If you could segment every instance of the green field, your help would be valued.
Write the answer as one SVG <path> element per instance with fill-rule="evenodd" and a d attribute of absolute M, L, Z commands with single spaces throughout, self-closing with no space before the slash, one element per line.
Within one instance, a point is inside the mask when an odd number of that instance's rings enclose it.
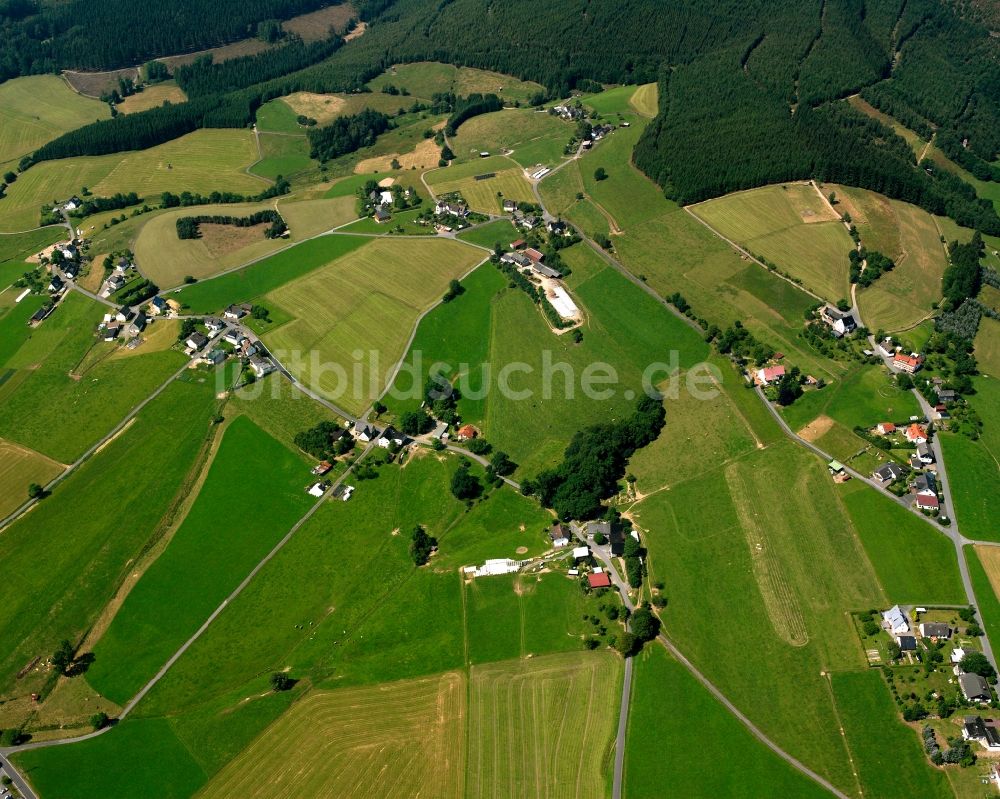
<path fill-rule="evenodd" d="M 406 88 L 412 96 L 429 100 L 436 93 L 450 91 L 461 97 L 474 93 L 497 93 L 506 101 L 525 101 L 545 89 L 539 84 L 520 80 L 500 73 L 436 62 L 417 62 L 396 65 L 369 82 L 368 86 L 378 93 L 384 85 L 391 84 L 400 89 Z M 405 98 L 392 98 L 406 105 Z"/>
<path fill-rule="evenodd" d="M 563 158 L 563 149 L 573 133 L 573 126 L 557 116 L 531 109 L 506 109 L 494 113 L 479 115 L 463 123 L 456 134 L 449 139 L 453 151 L 459 160 L 479 160 L 479 153 L 484 151 L 496 154 L 502 150 L 512 150 L 511 157 L 526 168 L 541 163 L 551 166 Z"/>
<path fill-rule="evenodd" d="M 757 797 L 814 797 L 829 796 L 825 790 L 777 757 L 754 737 L 725 709 L 676 661 L 659 646 L 651 646 L 636 662 L 626 748 L 624 793 L 633 799 L 659 799 L 668 784 L 672 795 L 709 799 L 724 796 Z"/>
<path fill-rule="evenodd" d="M 771 262 L 815 293 L 832 302 L 849 295 L 848 253 L 854 246 L 845 228 L 814 188 L 807 184 L 784 184 L 741 192 L 693 206 L 692 210 L 720 233 L 755 255 Z"/>
<path fill-rule="evenodd" d="M 260 133 L 258 139 L 262 158 L 250 168 L 250 173 L 274 181 L 280 176 L 289 178 L 318 164 L 309 157 L 310 149 L 306 136 L 272 133 Z"/>
<path fill-rule="evenodd" d="M 128 565 L 148 543 L 176 498 L 207 434 L 207 423 L 216 406 L 213 383 L 176 382 L 139 414 L 134 425 L 59 485 L 52 495 L 0 536 L 0 555 L 8 571 L 0 589 L 0 633 L 7 645 L 0 657 L 0 682 L 5 694 L 12 689 L 14 675 L 36 657 L 47 658 L 62 638 L 79 641 L 127 573 Z M 33 671 L 17 684 L 18 695 L 39 689 L 47 674 Z M 155 468 L 149 468 L 146 453 L 155 453 Z"/>
<path fill-rule="evenodd" d="M 924 753 L 917 731 L 903 724 L 880 671 L 869 670 L 849 673 L 833 673 L 830 678 L 838 716 L 843 725 L 847 744 L 865 796 L 889 799 L 902 796 L 941 799 L 953 796 L 947 777 L 942 770 L 932 767 Z"/>
<path fill-rule="evenodd" d="M 296 112 L 282 99 L 278 98 L 265 103 L 257 110 L 256 123 L 258 130 L 263 133 L 270 132 L 301 135 L 305 136 L 307 128 L 298 125 Z"/>
<path fill-rule="evenodd" d="M 621 660 L 610 653 L 577 653 L 550 656 L 472 668 L 470 676 L 466 795 L 486 799 L 550 797 L 598 798 L 606 795 L 605 782 L 613 745 L 622 672 Z"/>
<path fill-rule="evenodd" d="M 534 195 L 521 167 L 504 157 L 492 156 L 488 157 L 429 171 L 425 175 L 425 180 L 437 196 L 459 191 L 472 210 L 492 214 L 500 213 L 501 200 L 499 196 L 519 202 L 534 202 Z M 495 176 L 482 180 L 476 180 L 474 176 L 491 174 Z"/>
<path fill-rule="evenodd" d="M 377 798 L 392 795 L 457 799 L 462 796 L 465 763 L 464 740 L 464 719 L 466 712 L 466 677 L 454 672 L 433 677 L 375 687 L 313 692 L 282 717 L 206 786 L 200 797 L 286 797 L 343 795 Z"/>
<path fill-rule="evenodd" d="M 307 510 L 313 501 L 304 491 L 310 476 L 302 460 L 245 418 L 238 418 L 228 427 L 195 502 L 163 552 L 137 582 L 94 649 L 95 660 L 87 674 L 87 681 L 101 694 L 123 705 L 198 627 L 233 588 Z"/>
<path fill-rule="evenodd" d="M 216 189 L 255 194 L 265 189 L 269 182 L 246 174 L 243 170 L 258 159 L 252 132 L 232 129 L 202 129 L 149 149 L 108 155 L 81 157 L 41 162 L 19 176 L 17 182 L 9 187 L 4 201 L 3 230 L 18 231 L 38 226 L 40 205 L 80 192 L 85 185 L 95 196 L 109 196 L 119 192 L 134 191 L 154 202 L 164 190 L 179 193 L 185 191 L 208 193 Z"/>
<path fill-rule="evenodd" d="M 899 505 L 863 484 L 853 481 L 840 489 L 843 505 L 891 602 L 919 604 L 962 604 L 965 599 L 954 548 L 950 540 L 936 529 Z"/>
<path fill-rule="evenodd" d="M 991 377 L 1000 379 L 1000 321 L 984 316 L 980 322 L 980 327 L 975 340 L 975 354 L 980 370 Z"/>
<path fill-rule="evenodd" d="M 5 367 L 17 370 L 0 388 L 0 436 L 26 446 L 63 463 L 70 463 L 111 429 L 137 404 L 148 396 L 184 363 L 184 355 L 171 351 L 153 351 L 119 359 L 112 355 L 117 345 L 99 341 L 93 333 L 106 308 L 76 292 L 67 296 L 56 312 L 30 334 L 21 346 L 6 360 Z"/>
<path fill-rule="evenodd" d="M 30 484 L 35 483 L 45 485 L 63 471 L 64 466 L 30 449 L 0 439 L 0 519 L 15 510 L 28 499 L 27 491 Z"/>
<path fill-rule="evenodd" d="M 258 298 L 339 258 L 369 242 L 368 238 L 339 235 L 332 235 L 312 239 L 257 262 L 243 269 L 185 288 L 173 294 L 173 298 L 185 305 L 194 313 L 217 313 L 231 303 L 247 302 Z"/>
<path fill-rule="evenodd" d="M 364 247 L 266 295 L 265 300 L 293 318 L 264 337 L 269 347 L 303 382 L 358 412 L 383 393 L 392 365 L 402 356 L 417 317 L 442 297 L 450 280 L 461 276 L 483 257 L 483 252 L 441 239 L 370 239 Z"/>
<path fill-rule="evenodd" d="M 492 250 L 498 242 L 506 249 L 512 239 L 519 235 L 508 219 L 502 219 L 486 223 L 469 230 L 460 232 L 456 235 L 458 239 Z"/>
<path fill-rule="evenodd" d="M 774 741 L 850 794 L 855 788 L 846 750 L 838 728 L 824 670 L 857 668 L 865 664 L 845 609 L 882 606 L 887 599 L 856 530 L 842 509 L 837 490 L 819 459 L 784 441 L 750 453 L 650 496 L 630 508 L 632 517 L 645 533 L 651 579 L 663 579 L 670 602 L 662 615 L 667 632 L 688 658 Z M 718 622 L 733 615 L 734 602 L 739 603 L 739 623 Z M 726 586 L 722 591 L 705 591 L 707 584 Z M 719 652 L 739 652 L 739 657 L 719 657 Z"/>
<path fill-rule="evenodd" d="M 968 566 L 977 604 L 985 631 L 991 642 L 1000 641 L 1000 576 L 996 567 L 996 557 L 992 548 L 965 546 L 963 552 Z M 988 563 L 990 568 L 985 568 Z"/>
<path fill-rule="evenodd" d="M 881 252 L 896 262 L 896 267 L 858 294 L 860 310 L 865 324 L 872 329 L 897 330 L 911 326 L 931 313 L 931 305 L 941 298 L 940 280 L 948 261 L 940 238 L 941 234 L 934 217 L 920 208 L 864 190 L 832 185 L 824 187 L 824 192 L 834 189 L 839 200 L 837 210 L 850 214 L 867 250 Z"/>
<path fill-rule="evenodd" d="M 64 80 L 53 75 L 39 75 L 13 79 L 0 84 L 0 163 L 14 162 L 22 156 L 32 152 L 45 143 L 64 133 L 100 119 L 105 119 L 111 116 L 107 104 L 79 95 L 70 88 Z"/>

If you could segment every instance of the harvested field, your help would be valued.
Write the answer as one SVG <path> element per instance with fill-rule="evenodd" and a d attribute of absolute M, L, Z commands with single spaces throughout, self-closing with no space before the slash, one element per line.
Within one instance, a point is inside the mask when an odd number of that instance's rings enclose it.
<path fill-rule="evenodd" d="M 834 419 L 822 414 L 797 432 L 797 435 L 809 442 L 814 442 L 829 432 L 835 424 Z"/>
<path fill-rule="evenodd" d="M 306 797 L 337 796 L 378 799 L 389 796 L 453 799 L 463 796 L 465 691 L 465 675 L 453 672 L 439 676 L 369 687 L 314 692 L 293 707 L 207 784 L 200 799 L 221 799 L 229 797 L 291 799 Z"/>
<path fill-rule="evenodd" d="M 339 5 L 334 5 L 294 17 L 282 23 L 282 27 L 284 31 L 298 35 L 306 42 L 320 41 L 327 38 L 332 27 L 337 33 L 342 33 L 346 28 L 348 21 L 357 14 L 351 3 L 344 3 Z"/>
<path fill-rule="evenodd" d="M 654 117 L 658 111 L 658 88 L 656 83 L 647 83 L 639 86 L 632 95 L 629 101 L 630 105 L 641 115 L 649 117 Z"/>
<path fill-rule="evenodd" d="M 176 104 L 185 102 L 187 98 L 183 90 L 172 81 L 146 87 L 142 92 L 132 95 L 116 106 L 119 113 L 135 113 L 164 105 L 165 103 Z"/>
<path fill-rule="evenodd" d="M 408 170 L 412 168 L 424 170 L 436 167 L 440 158 L 440 148 L 434 143 L 433 139 L 424 139 L 412 151 L 405 153 L 391 154 L 364 159 L 356 164 L 354 168 L 355 174 L 367 174 L 375 172 L 383 172 L 392 170 L 392 160 L 397 160 L 401 169 Z"/>
<path fill-rule="evenodd" d="M 265 240 L 264 233 L 269 223 L 263 223 L 250 227 L 239 227 L 230 225 L 209 223 L 200 224 L 201 240 L 208 251 L 213 257 L 221 257 L 240 250 L 257 242 Z"/>

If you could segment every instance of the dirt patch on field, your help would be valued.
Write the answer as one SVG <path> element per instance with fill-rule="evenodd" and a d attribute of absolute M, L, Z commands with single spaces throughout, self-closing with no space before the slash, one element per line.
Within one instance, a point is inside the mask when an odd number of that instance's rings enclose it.
<path fill-rule="evenodd" d="M 319 10 L 294 17 L 284 22 L 282 28 L 287 32 L 296 34 L 307 42 L 319 41 L 327 38 L 331 28 L 339 34 L 344 31 L 350 19 L 356 15 L 356 11 L 350 3 L 331 6 Z M 349 36 L 344 39 L 356 38 L 356 36 Z"/>
<path fill-rule="evenodd" d="M 134 67 L 102 72 L 80 72 L 67 70 L 62 73 L 63 77 L 72 88 L 81 95 L 95 98 L 99 98 L 101 94 L 118 88 L 118 82 L 120 78 L 130 78 L 134 81 L 138 80 L 138 69 Z"/>
<path fill-rule="evenodd" d="M 45 248 L 39 252 L 29 256 L 24 260 L 28 263 L 39 263 L 42 257 L 49 257 L 53 251 L 66 245 L 68 242 L 57 242 Z"/>
<path fill-rule="evenodd" d="M 827 416 L 823 415 L 817 418 L 801 429 L 797 431 L 797 435 L 808 442 L 814 442 L 820 438 L 832 429 L 835 423 L 833 419 Z"/>
<path fill-rule="evenodd" d="M 414 150 L 408 153 L 388 155 L 370 158 L 359 162 L 354 169 L 354 174 L 364 174 L 392 170 L 392 159 L 397 159 L 401 168 L 407 170 L 413 168 L 421 170 L 436 167 L 440 158 L 440 150 L 432 139 L 426 139 L 419 143 Z"/>
<path fill-rule="evenodd" d="M 323 94 L 308 92 L 297 92 L 283 98 L 284 102 L 298 115 L 302 115 L 316 119 L 319 124 L 324 124 L 339 116 L 346 104 L 346 99 L 330 94 Z"/>
<path fill-rule="evenodd" d="M 219 257 L 235 252 L 263 239 L 267 223 L 263 223 L 250 227 L 239 227 L 231 225 L 204 223 L 200 225 L 201 241 L 212 256 Z"/>

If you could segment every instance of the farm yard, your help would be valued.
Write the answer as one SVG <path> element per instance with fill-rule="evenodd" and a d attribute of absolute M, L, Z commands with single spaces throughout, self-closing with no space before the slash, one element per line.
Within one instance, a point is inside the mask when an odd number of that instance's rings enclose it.
<path fill-rule="evenodd" d="M 439 676 L 377 686 L 313 692 L 296 705 L 209 782 L 200 795 L 206 799 L 214 797 L 288 797 L 343 795 L 374 799 L 394 794 L 449 799 L 462 798 L 465 761 L 464 722 L 466 711 L 466 686 L 464 674 L 451 672 Z"/>
<path fill-rule="evenodd" d="M 412 238 L 408 239 L 378 239 L 308 275 L 268 293 L 263 300 L 283 311 L 293 319 L 265 336 L 265 341 L 281 361 L 296 353 L 307 353 L 306 359 L 288 361 L 288 368 L 303 382 L 343 404 L 347 409 L 359 412 L 384 391 L 386 379 L 393 365 L 403 354 L 416 318 L 445 294 L 449 281 L 460 277 L 484 257 L 481 251 L 445 240 Z M 349 385 L 343 385 L 334 365 L 338 364 Z M 320 359 L 317 363 L 307 362 L 310 352 Z M 364 355 L 360 362 L 354 354 L 359 351 Z"/>
<path fill-rule="evenodd" d="M 810 184 L 794 183 L 740 192 L 692 206 L 691 211 L 717 231 L 759 258 L 765 259 L 815 293 L 833 303 L 849 295 L 848 268 L 848 254 L 854 245 L 845 227 L 817 191 Z"/>
<path fill-rule="evenodd" d="M 252 132 L 232 129 L 202 129 L 150 149 L 100 156 L 86 156 L 41 162 L 25 172 L 8 188 L 1 225 L 5 231 L 18 231 L 38 226 L 40 206 L 55 199 L 64 199 L 86 187 L 96 196 L 109 196 L 119 192 L 133 191 L 157 201 L 161 192 L 202 191 L 224 190 L 255 194 L 266 188 L 269 182 L 246 174 L 243 170 L 258 159 Z"/>
<path fill-rule="evenodd" d="M 423 178 L 438 197 L 453 192 L 460 192 L 471 210 L 495 215 L 500 212 L 501 201 L 499 196 L 519 202 L 534 202 L 534 196 L 521 168 L 504 157 L 493 156 L 426 172 Z M 476 176 L 493 174 L 487 179 L 476 180 Z"/>
<path fill-rule="evenodd" d="M 79 96 L 61 78 L 51 75 L 15 78 L 0 84 L 0 165 L 15 166 L 19 158 L 34 151 L 43 144 L 66 132 L 97 120 L 111 117 L 108 106 L 98 100 Z"/>

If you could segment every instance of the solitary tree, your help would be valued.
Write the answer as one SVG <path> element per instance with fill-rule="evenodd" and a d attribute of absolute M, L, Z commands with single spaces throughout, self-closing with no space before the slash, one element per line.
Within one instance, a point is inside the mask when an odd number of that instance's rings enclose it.
<path fill-rule="evenodd" d="M 617 650 L 625 657 L 630 657 L 637 653 L 641 647 L 641 643 L 635 635 L 629 632 L 624 632 L 616 639 L 615 644 Z"/>
<path fill-rule="evenodd" d="M 482 493 L 482 486 L 478 478 L 470 473 L 469 468 L 469 463 L 464 460 L 453 476 L 451 483 L 451 490 L 454 496 L 460 500 L 469 500 L 474 499 Z"/>
<path fill-rule="evenodd" d="M 60 673 L 65 674 L 72 664 L 74 660 L 75 648 L 69 640 L 63 639 L 52 657 L 52 661 L 53 665 Z"/>
<path fill-rule="evenodd" d="M 106 713 L 102 711 L 91 716 L 90 721 L 91 726 L 95 731 L 102 729 L 108 725 L 110 719 Z"/>
<path fill-rule="evenodd" d="M 44 490 L 42 486 L 36 483 L 31 483 L 29 486 L 27 491 L 29 498 L 33 499 L 37 499 L 42 497 L 44 493 Z"/>
<path fill-rule="evenodd" d="M 594 171 L 594 176 L 595 180 L 600 181 L 606 180 L 608 176 L 606 171 L 603 167 L 599 167 Z"/>
<path fill-rule="evenodd" d="M 288 675 L 282 672 L 275 672 L 270 677 L 270 684 L 272 689 L 276 692 L 280 692 L 288 690 L 293 686 L 294 682 Z"/>
<path fill-rule="evenodd" d="M 654 639 L 658 635 L 660 627 L 659 619 L 646 607 L 641 607 L 633 613 L 630 620 L 632 631 L 636 637 L 642 641 L 649 641 Z"/>
<path fill-rule="evenodd" d="M 437 547 L 437 540 L 433 537 L 427 534 L 422 526 L 418 525 L 413 529 L 411 536 L 411 542 L 409 550 L 414 562 L 417 566 L 421 566 L 427 563 L 432 552 Z"/>

